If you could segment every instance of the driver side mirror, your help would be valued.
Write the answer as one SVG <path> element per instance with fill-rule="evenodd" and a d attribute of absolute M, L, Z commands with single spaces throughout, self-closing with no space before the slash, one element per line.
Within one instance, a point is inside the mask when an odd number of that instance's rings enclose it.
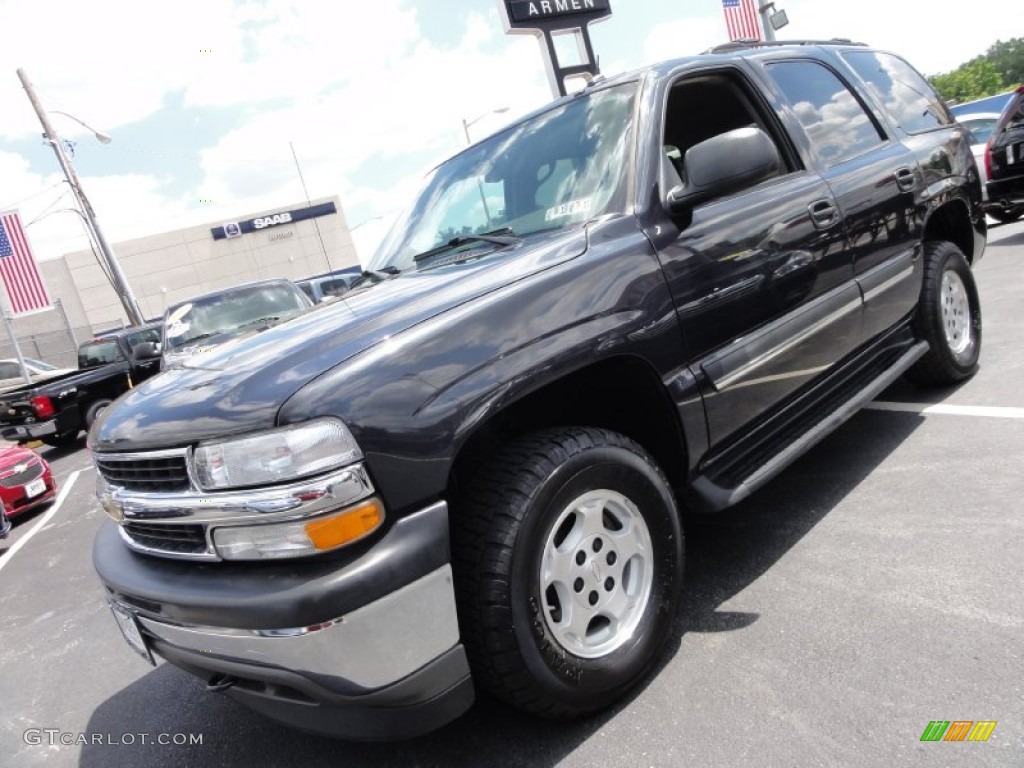
<path fill-rule="evenodd" d="M 763 130 L 753 125 L 729 131 L 695 144 L 686 151 L 683 162 L 685 180 L 680 184 L 671 185 L 671 176 L 662 188 L 668 190 L 662 205 L 670 215 L 682 215 L 702 202 L 742 190 L 776 174 L 783 165 L 776 144 Z"/>

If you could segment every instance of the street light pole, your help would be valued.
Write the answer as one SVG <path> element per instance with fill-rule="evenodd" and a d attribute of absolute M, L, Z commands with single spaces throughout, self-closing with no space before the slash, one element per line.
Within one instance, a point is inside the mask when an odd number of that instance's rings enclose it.
<path fill-rule="evenodd" d="M 461 118 L 467 145 L 471 145 L 472 143 L 471 137 L 469 131 L 470 127 L 481 120 L 493 114 L 501 114 L 509 111 L 509 107 L 505 106 L 491 110 L 473 119 L 468 121 L 465 118 Z"/>
<path fill-rule="evenodd" d="M 102 231 L 96 218 L 95 213 L 83 189 L 73 166 L 66 154 L 60 140 L 38 98 L 33 87 L 24 71 L 19 68 L 17 73 L 42 125 L 46 139 L 53 149 L 68 182 L 85 216 L 89 230 L 98 247 L 107 268 L 107 272 L 131 323 L 137 325 L 146 322 L 137 301 L 108 241 Z M 95 131 L 97 137 L 101 142 L 105 137 L 108 143 L 110 137 Z"/>
<path fill-rule="evenodd" d="M 493 114 L 500 114 L 508 111 L 509 107 L 505 106 L 491 110 L 469 121 L 462 117 L 462 123 L 466 140 L 467 146 L 473 145 L 469 131 L 470 126 Z M 484 191 L 482 186 L 482 182 L 478 179 L 478 188 L 485 215 L 489 226 L 492 220 Z"/>

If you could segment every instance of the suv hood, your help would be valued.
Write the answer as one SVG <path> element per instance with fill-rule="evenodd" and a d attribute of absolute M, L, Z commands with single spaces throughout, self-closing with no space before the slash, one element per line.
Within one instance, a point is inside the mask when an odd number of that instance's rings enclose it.
<path fill-rule="evenodd" d="M 364 351 L 432 317 L 584 253 L 588 242 L 585 228 L 531 236 L 518 245 L 496 251 L 466 263 L 407 273 L 348 293 L 334 303 L 317 305 L 313 310 L 254 335 L 228 342 L 147 380 L 104 410 L 91 431 L 89 445 L 95 451 L 128 451 L 175 447 L 209 439 L 274 427 L 278 410 L 286 400 L 311 380 Z"/>

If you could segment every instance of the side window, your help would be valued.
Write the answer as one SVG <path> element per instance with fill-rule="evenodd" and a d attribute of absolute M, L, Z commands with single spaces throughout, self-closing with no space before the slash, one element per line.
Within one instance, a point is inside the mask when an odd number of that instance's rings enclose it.
<path fill-rule="evenodd" d="M 872 94 L 894 121 L 905 131 L 910 134 L 920 133 L 953 123 L 953 117 L 927 80 L 902 59 L 891 54 L 869 51 L 844 52 L 843 57 L 866 85 Z"/>
<path fill-rule="evenodd" d="M 0 362 L 0 379 L 4 379 L 21 378 L 21 372 L 18 365 L 12 363 Z"/>
<path fill-rule="evenodd" d="M 789 155 L 755 104 L 749 90 L 740 77 L 730 72 L 717 72 L 685 77 L 674 83 L 669 92 L 665 115 L 664 138 L 664 151 L 681 177 L 685 178 L 685 154 L 693 146 L 708 139 L 738 128 L 755 126 L 763 130 L 775 141 L 784 165 L 780 173 L 789 173 L 792 169 L 785 166 Z"/>
<path fill-rule="evenodd" d="M 830 69 L 814 61 L 788 61 L 769 64 L 768 69 L 791 105 L 817 152 L 828 166 L 836 165 L 881 145 L 884 138 L 872 119 L 850 90 Z"/>

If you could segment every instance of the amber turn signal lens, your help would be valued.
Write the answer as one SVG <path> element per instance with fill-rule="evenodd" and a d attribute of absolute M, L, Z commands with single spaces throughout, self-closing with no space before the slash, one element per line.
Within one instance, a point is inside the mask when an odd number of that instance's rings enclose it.
<path fill-rule="evenodd" d="M 341 514 L 305 523 L 305 532 L 309 540 L 317 550 L 324 551 L 336 548 L 361 538 L 376 529 L 383 519 L 383 510 L 377 499 L 371 499 Z"/>

